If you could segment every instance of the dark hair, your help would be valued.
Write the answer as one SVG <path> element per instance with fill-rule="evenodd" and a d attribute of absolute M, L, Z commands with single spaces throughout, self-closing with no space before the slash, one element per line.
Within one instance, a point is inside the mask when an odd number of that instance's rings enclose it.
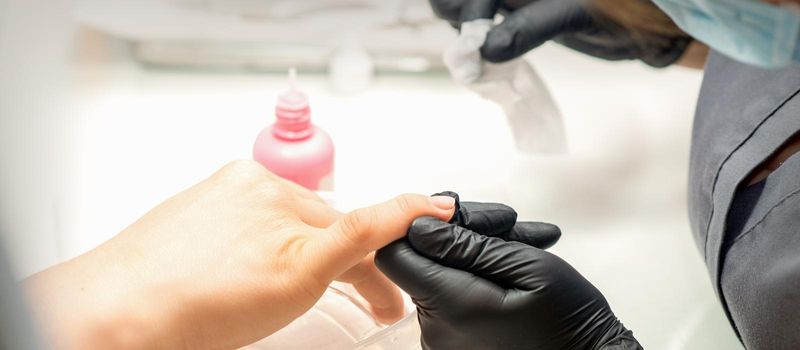
<path fill-rule="evenodd" d="M 681 36 L 685 35 L 666 14 L 661 11 L 652 1 L 646 0 L 590 0 L 590 6 L 597 11 L 631 32 L 636 36 L 642 38 L 649 37 L 653 35 L 664 36 Z"/>

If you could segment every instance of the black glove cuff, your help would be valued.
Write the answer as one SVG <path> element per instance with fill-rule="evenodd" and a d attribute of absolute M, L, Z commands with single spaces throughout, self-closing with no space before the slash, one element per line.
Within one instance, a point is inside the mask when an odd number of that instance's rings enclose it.
<path fill-rule="evenodd" d="M 634 337 L 632 331 L 626 329 L 621 322 L 617 322 L 601 339 L 597 344 L 599 345 L 594 350 L 645 350 Z"/>

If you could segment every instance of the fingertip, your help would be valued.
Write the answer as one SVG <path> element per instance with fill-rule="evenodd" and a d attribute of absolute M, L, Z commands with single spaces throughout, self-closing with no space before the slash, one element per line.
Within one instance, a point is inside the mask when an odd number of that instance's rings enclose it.
<path fill-rule="evenodd" d="M 370 305 L 370 311 L 379 323 L 386 325 L 392 324 L 398 321 L 404 317 L 406 313 L 405 305 L 403 302 L 402 298 L 399 293 L 398 296 L 400 302 L 398 305 L 394 305 L 390 307 L 377 307 L 373 305 Z"/>
<path fill-rule="evenodd" d="M 455 208 L 452 209 L 448 210 L 447 210 L 442 213 L 438 218 L 443 221 L 445 222 L 449 222 L 450 221 L 455 217 L 457 213 Z"/>
<path fill-rule="evenodd" d="M 368 307 L 375 318 L 380 322 L 384 324 L 394 323 L 404 315 L 405 308 L 405 304 L 399 288 L 377 268 L 374 260 L 374 256 L 368 256 L 360 265 L 362 271 L 356 271 L 355 276 L 361 279 L 353 282 L 344 280 L 346 282 L 351 282 L 356 290 L 368 303 Z"/>
<path fill-rule="evenodd" d="M 487 33 L 486 39 L 483 45 L 480 49 L 481 56 L 487 61 L 494 63 L 503 63 L 519 56 L 522 54 L 516 52 L 514 45 L 514 33 L 508 30 L 501 24 Z"/>
<path fill-rule="evenodd" d="M 550 233 L 552 237 L 555 237 L 556 239 L 560 239 L 562 232 L 559 226 L 553 224 L 545 223 L 538 223 L 544 227 L 543 231 L 544 230 Z"/>
<path fill-rule="evenodd" d="M 453 206 L 448 208 L 442 216 L 438 218 L 444 221 L 448 221 L 457 220 L 461 206 L 460 205 L 460 200 L 459 196 L 456 192 L 448 191 L 445 191 L 431 195 L 432 198 L 443 197 L 449 197 L 453 199 Z"/>
<path fill-rule="evenodd" d="M 552 224 L 539 222 L 518 222 L 505 238 L 507 240 L 520 242 L 541 249 L 546 249 L 551 247 L 557 243 L 560 239 L 562 234 L 561 229 L 557 226 Z"/>
<path fill-rule="evenodd" d="M 514 209 L 504 204 L 498 203 L 466 202 L 462 202 L 457 215 L 457 220 L 451 222 L 475 232 L 489 236 L 498 236 L 512 229 L 516 223 L 518 215 Z"/>
<path fill-rule="evenodd" d="M 447 211 L 454 211 L 456 204 L 456 199 L 450 196 L 431 196 L 431 202 L 438 208 Z"/>

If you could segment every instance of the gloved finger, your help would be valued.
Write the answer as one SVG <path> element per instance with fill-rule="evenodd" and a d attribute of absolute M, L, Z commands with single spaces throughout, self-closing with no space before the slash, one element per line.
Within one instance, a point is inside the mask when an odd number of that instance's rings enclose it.
<path fill-rule="evenodd" d="M 493 203 L 467 202 L 462 202 L 458 194 L 451 191 L 445 191 L 433 195 L 436 196 L 448 196 L 455 199 L 455 205 L 456 209 L 450 223 L 465 227 L 473 231 L 490 236 L 497 236 L 505 233 L 511 230 L 516 223 L 517 217 L 516 211 L 512 208 L 503 204 Z"/>
<path fill-rule="evenodd" d="M 503 204 L 460 201 L 459 195 L 454 192 L 447 191 L 435 194 L 439 196 L 449 196 L 456 199 L 456 211 L 449 223 L 464 227 L 470 230 L 487 236 L 498 237 L 508 241 L 515 241 L 527 244 L 542 249 L 550 248 L 560 239 L 561 233 L 559 227 L 548 223 L 532 222 L 517 222 L 517 214 L 514 209 Z"/>
<path fill-rule="evenodd" d="M 587 28 L 592 22 L 592 18 L 586 11 L 580 1 L 548 0 L 539 0 L 510 13 L 504 20 L 487 34 L 487 38 L 481 49 L 481 55 L 489 62 L 504 62 L 516 58 L 561 34 L 571 33 Z"/>
<path fill-rule="evenodd" d="M 456 213 L 450 223 L 465 227 L 473 231 L 489 236 L 498 236 L 510 231 L 516 223 L 517 217 L 516 211 L 512 208 L 503 204 L 493 203 L 465 202 L 460 202 Z"/>
<path fill-rule="evenodd" d="M 508 242 L 496 237 L 490 237 L 476 233 L 461 227 L 448 224 L 431 218 L 421 218 L 416 221 L 409 232 L 408 240 L 415 251 L 439 264 L 455 269 L 465 271 L 509 289 L 534 289 L 540 281 L 539 277 L 547 272 L 548 261 L 553 255 L 539 249 L 517 242 Z M 414 228 L 421 224 L 425 226 L 425 230 Z"/>
<path fill-rule="evenodd" d="M 458 23 L 460 20 L 461 11 L 463 4 L 466 0 L 430 0 L 431 7 L 436 15 L 441 18 L 451 22 L 452 23 Z"/>
<path fill-rule="evenodd" d="M 546 249 L 551 247 L 557 243 L 561 236 L 561 231 L 559 227 L 548 223 L 536 222 L 518 222 L 512 229 L 499 237 L 507 241 L 514 241 L 522 243 L 541 249 Z"/>
<path fill-rule="evenodd" d="M 500 6 L 501 0 L 465 0 L 462 6 L 459 19 L 461 23 L 479 19 L 490 19 L 494 18 L 496 13 Z"/>
<path fill-rule="evenodd" d="M 377 267 L 412 298 L 416 304 L 440 308 L 468 308 L 487 303 L 501 303 L 506 291 L 493 283 L 489 283 L 467 272 L 446 267 L 431 260 L 419 254 L 412 248 L 407 239 L 403 238 L 377 251 L 375 262 Z"/>
<path fill-rule="evenodd" d="M 314 246 L 309 250 L 317 253 L 312 262 L 313 267 L 320 278 L 332 280 L 349 269 L 370 253 L 404 236 L 413 220 L 422 216 L 432 216 L 445 220 L 449 220 L 453 214 L 455 204 L 453 199 L 449 197 L 430 197 L 421 195 L 405 194 L 397 197 L 389 201 L 353 211 L 344 215 L 331 226 L 322 234 L 316 236 L 312 242 Z"/>
<path fill-rule="evenodd" d="M 337 280 L 351 284 L 356 290 L 369 304 L 370 310 L 379 322 L 386 324 L 392 323 L 400 319 L 404 314 L 405 310 L 404 303 L 399 288 L 377 269 L 375 265 L 374 253 L 369 255 L 358 264 L 340 276 Z"/>
<path fill-rule="evenodd" d="M 556 243 L 560 237 L 560 230 L 557 226 L 545 223 L 531 222 L 521 222 L 515 224 L 512 228 L 504 231 L 493 232 L 489 230 L 492 234 L 485 234 L 482 232 L 475 232 L 485 236 L 496 237 L 506 241 L 514 241 L 526 244 L 541 249 L 545 249 L 550 247 Z M 428 217 L 422 217 L 413 222 L 409 231 L 410 236 L 421 234 L 427 234 L 431 232 L 442 232 L 446 231 L 451 235 L 456 231 L 470 229 L 461 225 L 444 222 L 440 220 Z"/>

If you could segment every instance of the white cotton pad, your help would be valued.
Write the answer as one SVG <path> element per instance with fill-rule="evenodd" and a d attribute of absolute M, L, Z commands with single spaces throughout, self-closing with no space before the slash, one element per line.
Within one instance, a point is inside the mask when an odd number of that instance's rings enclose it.
<path fill-rule="evenodd" d="M 465 85 L 476 82 L 482 75 L 482 69 L 483 61 L 480 53 L 480 49 L 493 25 L 493 21 L 489 19 L 479 19 L 469 22 L 463 23 L 461 27 L 461 33 L 454 43 L 446 49 L 443 58 L 445 64 L 448 68 L 455 81 L 460 84 Z"/>
<path fill-rule="evenodd" d="M 521 58 L 500 64 L 487 63 L 481 58 L 480 49 L 485 41 L 488 33 L 494 25 L 492 19 L 479 19 L 461 24 L 461 34 L 444 53 L 443 60 L 455 81 L 502 107 L 507 117 L 518 151 L 529 154 L 552 154 L 563 153 L 566 149 L 565 135 L 561 115 L 547 88 L 542 80 L 530 64 Z"/>

